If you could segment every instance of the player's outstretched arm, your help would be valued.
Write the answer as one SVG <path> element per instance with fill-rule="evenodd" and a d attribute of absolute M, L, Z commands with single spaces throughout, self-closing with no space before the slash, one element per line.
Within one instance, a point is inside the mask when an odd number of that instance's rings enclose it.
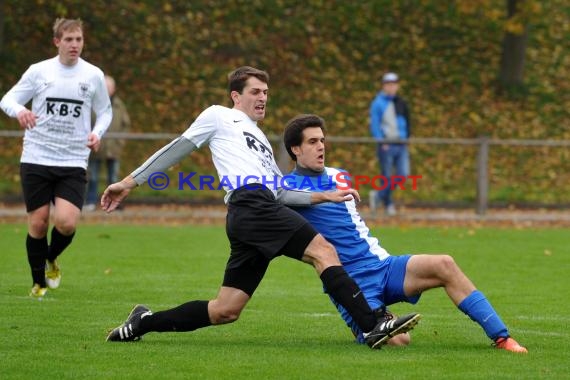
<path fill-rule="evenodd" d="M 360 196 L 358 192 L 354 189 L 350 188 L 351 189 L 339 189 L 335 191 L 329 192 L 311 192 L 311 204 L 316 204 L 326 202 L 330 202 L 339 203 L 347 201 L 355 200 L 355 202 L 360 202 Z"/>
<path fill-rule="evenodd" d="M 359 193 L 353 189 L 337 189 L 336 191 L 328 192 L 317 192 L 279 188 L 277 192 L 277 201 L 288 206 L 306 207 L 315 204 L 327 202 L 332 202 L 339 203 L 354 200 L 359 203 L 360 199 Z"/>
<path fill-rule="evenodd" d="M 108 186 L 105 190 L 101 198 L 101 206 L 103 210 L 109 213 L 116 209 L 125 198 L 127 197 L 131 190 L 137 186 L 137 184 L 133 178 L 133 177 L 129 175 L 119 182 L 114 183 Z"/>

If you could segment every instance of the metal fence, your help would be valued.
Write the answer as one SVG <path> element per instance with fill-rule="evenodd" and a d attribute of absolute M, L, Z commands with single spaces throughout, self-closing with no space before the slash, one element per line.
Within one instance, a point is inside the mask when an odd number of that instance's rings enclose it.
<path fill-rule="evenodd" d="M 542 140 L 520 139 L 496 139 L 487 137 L 473 138 L 411 138 L 406 142 L 386 140 L 378 140 L 371 138 L 328 137 L 326 138 L 332 142 L 357 143 L 397 143 L 416 144 L 439 145 L 461 145 L 476 146 L 478 151 L 476 161 L 477 175 L 475 211 L 480 215 L 485 214 L 488 207 L 489 199 L 489 157 L 491 146 L 516 146 L 520 147 L 527 146 L 550 147 L 570 147 L 570 140 Z"/>
<path fill-rule="evenodd" d="M 570 147 L 570 140 L 518 139 L 498 139 L 486 137 L 474 138 L 424 138 L 420 137 L 412 138 L 406 141 L 379 140 L 368 137 L 349 137 L 327 136 L 327 141 L 349 144 L 405 143 L 411 145 L 417 144 L 436 145 L 471 146 L 476 148 L 476 201 L 474 207 L 477 214 L 482 215 L 487 211 L 489 200 L 489 185 L 490 151 L 493 146 L 536 147 L 553 147 L 566 148 Z M 171 140 L 179 136 L 179 134 L 169 133 L 121 133 L 109 132 L 105 135 L 105 139 L 144 140 Z M 276 154 L 278 164 L 285 172 L 290 163 L 290 159 L 282 143 L 281 136 L 273 135 L 267 135 L 270 142 L 279 147 Z M 0 131 L 0 138 L 14 138 L 23 136 L 23 131 Z"/>

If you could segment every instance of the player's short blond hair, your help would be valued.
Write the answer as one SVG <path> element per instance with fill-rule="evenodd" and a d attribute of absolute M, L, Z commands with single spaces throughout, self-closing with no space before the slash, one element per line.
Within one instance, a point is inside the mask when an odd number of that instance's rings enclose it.
<path fill-rule="evenodd" d="M 53 38 L 61 38 L 64 32 L 68 31 L 72 31 L 78 29 L 82 31 L 83 29 L 83 24 L 82 20 L 78 18 L 76 19 L 57 18 L 54 23 L 53 28 Z"/>

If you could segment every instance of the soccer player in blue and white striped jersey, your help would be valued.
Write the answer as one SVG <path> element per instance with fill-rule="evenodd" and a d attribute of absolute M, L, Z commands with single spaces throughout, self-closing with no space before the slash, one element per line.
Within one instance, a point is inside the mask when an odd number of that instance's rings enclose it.
<path fill-rule="evenodd" d="M 415 305 L 424 290 L 443 287 L 451 300 L 460 310 L 481 326 L 489 338 L 493 340 L 495 347 L 518 353 L 527 353 L 527 349 L 516 342 L 510 335 L 506 326 L 485 296 L 462 271 L 451 256 L 443 254 L 431 255 L 403 255 L 397 256 L 389 254 L 372 235 L 359 213 L 354 200 L 350 200 L 340 203 L 324 203 L 307 207 L 294 207 L 304 217 L 336 248 L 341 262 L 347 273 L 356 281 L 372 309 L 382 308 L 398 302 L 407 302 Z M 284 134 L 284 142 L 289 155 L 296 163 L 295 169 L 285 177 L 291 188 L 325 192 L 336 190 L 338 184 L 342 188 L 346 187 L 348 174 L 342 170 L 325 166 L 325 121 L 317 115 L 299 115 L 288 122 Z M 351 317 L 344 308 L 333 300 L 341 315 L 359 342 L 362 342 L 362 333 Z"/>

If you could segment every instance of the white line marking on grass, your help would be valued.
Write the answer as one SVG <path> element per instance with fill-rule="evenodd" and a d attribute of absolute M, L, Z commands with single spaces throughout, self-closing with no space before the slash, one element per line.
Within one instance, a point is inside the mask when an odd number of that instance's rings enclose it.
<path fill-rule="evenodd" d="M 528 330 L 524 329 L 515 329 L 518 335 L 519 333 L 522 334 L 541 336 L 554 337 L 569 337 L 570 335 L 570 334 L 551 331 Z"/>
<path fill-rule="evenodd" d="M 535 321 L 550 321 L 566 323 L 570 323 L 570 318 L 565 316 L 560 315 L 542 316 L 532 316 L 526 315 L 510 316 L 506 317 L 505 314 L 499 314 L 504 321 L 506 319 L 512 321 L 516 320 Z M 465 315 L 461 313 L 457 314 L 452 313 L 444 314 L 428 313 L 424 313 L 420 312 L 424 317 L 424 319 L 433 319 L 452 320 L 456 319 L 456 316 L 459 315 L 469 318 Z"/>
<path fill-rule="evenodd" d="M 547 316 L 537 316 L 519 315 L 521 316 L 516 316 L 512 318 L 524 320 L 539 321 L 555 321 L 564 322 L 568 323 L 570 320 L 570 318 L 559 315 L 559 316 L 555 315 Z"/>
<path fill-rule="evenodd" d="M 300 313 L 300 315 L 304 316 L 320 318 L 325 317 L 330 317 L 335 316 L 336 318 L 337 314 L 335 313 Z"/>

